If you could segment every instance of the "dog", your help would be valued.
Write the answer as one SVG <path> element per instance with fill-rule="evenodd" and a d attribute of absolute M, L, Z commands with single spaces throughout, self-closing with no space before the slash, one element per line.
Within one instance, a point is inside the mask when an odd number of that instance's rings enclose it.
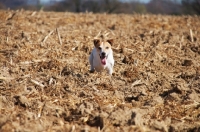
<path fill-rule="evenodd" d="M 93 42 L 94 46 L 94 47 L 89 57 L 90 68 L 90 72 L 94 72 L 95 71 L 100 72 L 105 69 L 107 70 L 108 74 L 112 75 L 113 71 L 114 62 L 113 53 L 111 46 L 113 45 L 113 39 L 107 39 L 103 37 L 105 36 L 101 35 L 101 38 L 94 38 Z"/>

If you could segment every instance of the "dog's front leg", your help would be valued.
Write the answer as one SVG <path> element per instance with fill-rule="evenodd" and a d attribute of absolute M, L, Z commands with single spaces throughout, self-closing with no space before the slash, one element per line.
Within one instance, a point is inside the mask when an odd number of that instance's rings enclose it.
<path fill-rule="evenodd" d="M 93 54 L 91 53 L 89 58 L 90 68 L 90 72 L 94 72 L 93 61 Z"/>
<path fill-rule="evenodd" d="M 113 71 L 113 67 L 111 66 L 107 68 L 107 71 L 109 75 L 112 75 Z"/>
<path fill-rule="evenodd" d="M 108 71 L 109 75 L 112 75 L 113 71 L 114 70 L 110 69 Z"/>

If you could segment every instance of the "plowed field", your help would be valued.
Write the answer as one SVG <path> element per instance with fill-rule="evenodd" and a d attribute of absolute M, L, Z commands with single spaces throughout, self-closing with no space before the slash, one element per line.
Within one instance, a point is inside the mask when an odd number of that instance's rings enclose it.
<path fill-rule="evenodd" d="M 0 11 L 0 131 L 69 131 L 73 132 L 82 131 L 103 131 L 107 132 L 120 131 L 171 131 L 200 131 L 200 16 L 178 16 L 146 15 L 104 14 L 82 13 L 84 14 L 46 12 L 16 11 L 7 11 Z M 115 61 L 114 72 L 111 77 L 105 71 L 101 73 L 95 72 L 90 74 L 88 57 L 93 47 L 93 38 L 101 31 L 107 31 L 114 40 L 113 48 Z"/>

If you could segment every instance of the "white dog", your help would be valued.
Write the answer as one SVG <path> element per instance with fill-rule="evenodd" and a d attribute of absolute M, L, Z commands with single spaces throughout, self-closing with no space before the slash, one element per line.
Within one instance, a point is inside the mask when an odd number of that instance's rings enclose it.
<path fill-rule="evenodd" d="M 101 39 L 103 40 L 96 38 L 98 39 L 94 39 L 93 44 L 94 42 L 94 46 L 95 46 L 90 55 L 89 60 L 91 67 L 90 66 L 90 71 L 93 72 L 96 70 L 98 72 L 102 71 L 103 69 L 107 69 L 108 72 L 111 76 L 113 72 L 114 60 L 113 56 L 113 52 L 111 48 L 111 47 L 113 43 L 113 39 Z"/>

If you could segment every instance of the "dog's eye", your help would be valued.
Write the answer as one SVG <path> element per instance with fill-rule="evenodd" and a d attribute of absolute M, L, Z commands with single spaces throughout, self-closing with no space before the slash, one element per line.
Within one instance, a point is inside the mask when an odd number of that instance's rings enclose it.
<path fill-rule="evenodd" d="M 99 47 L 97 48 L 100 50 L 103 48 Z"/>
<path fill-rule="evenodd" d="M 109 49 L 109 47 L 106 47 L 106 49 Z"/>

